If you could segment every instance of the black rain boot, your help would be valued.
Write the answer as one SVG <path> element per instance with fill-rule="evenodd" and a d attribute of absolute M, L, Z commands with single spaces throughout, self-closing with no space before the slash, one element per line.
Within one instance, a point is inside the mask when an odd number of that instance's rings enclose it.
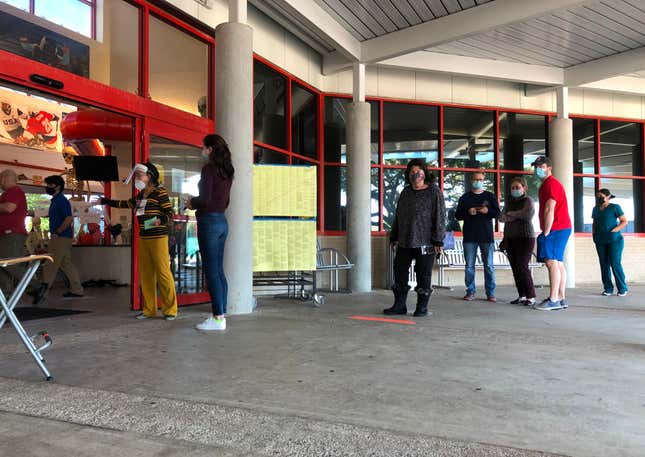
<path fill-rule="evenodd" d="M 384 315 L 403 315 L 407 314 L 407 310 L 406 303 L 408 292 L 411 288 L 409 286 L 399 287 L 401 286 L 394 285 L 392 288 L 394 295 L 394 302 L 393 306 L 387 309 L 383 310 Z"/>
<path fill-rule="evenodd" d="M 432 291 L 431 289 L 416 288 L 417 296 L 417 302 L 416 309 L 414 313 L 414 317 L 422 317 L 427 316 L 433 314 L 430 312 L 428 312 L 428 305 Z"/>

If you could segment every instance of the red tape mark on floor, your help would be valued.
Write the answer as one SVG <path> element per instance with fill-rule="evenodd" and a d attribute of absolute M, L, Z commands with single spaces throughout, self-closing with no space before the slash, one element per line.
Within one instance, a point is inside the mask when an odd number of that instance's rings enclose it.
<path fill-rule="evenodd" d="M 350 316 L 349 319 L 358 320 L 371 321 L 400 324 L 407 325 L 415 325 L 416 323 L 412 321 L 406 320 L 396 319 L 382 318 L 363 316 Z"/>

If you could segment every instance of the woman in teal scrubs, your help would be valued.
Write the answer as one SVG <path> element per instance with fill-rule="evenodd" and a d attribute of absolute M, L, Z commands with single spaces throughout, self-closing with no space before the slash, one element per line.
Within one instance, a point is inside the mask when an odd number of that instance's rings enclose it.
<path fill-rule="evenodd" d="M 610 202 L 614 197 L 608 189 L 600 189 L 596 195 L 597 201 L 592 213 L 593 223 L 593 238 L 599 259 L 604 290 L 601 295 L 609 296 L 613 294 L 614 288 L 611 276 L 612 270 L 619 296 L 625 296 L 628 290 L 622 265 L 622 255 L 624 247 L 624 240 L 620 231 L 627 226 L 627 219 L 619 205 Z"/>

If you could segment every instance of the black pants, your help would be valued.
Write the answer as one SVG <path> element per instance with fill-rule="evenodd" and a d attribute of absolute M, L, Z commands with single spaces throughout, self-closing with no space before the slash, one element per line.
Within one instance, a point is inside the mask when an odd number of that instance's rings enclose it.
<path fill-rule="evenodd" d="M 394 277 L 396 287 L 400 289 L 408 287 L 409 279 L 409 271 L 412 261 L 415 260 L 415 270 L 417 282 L 417 288 L 422 289 L 431 289 L 431 281 L 432 269 L 434 264 L 435 254 L 433 250 L 428 254 L 422 255 L 420 248 L 406 248 L 398 247 L 394 261 Z"/>
<path fill-rule="evenodd" d="M 528 266 L 535 246 L 535 238 L 511 238 L 507 240 L 507 254 L 512 270 L 519 297 L 535 298 L 536 294 L 530 270 Z"/>

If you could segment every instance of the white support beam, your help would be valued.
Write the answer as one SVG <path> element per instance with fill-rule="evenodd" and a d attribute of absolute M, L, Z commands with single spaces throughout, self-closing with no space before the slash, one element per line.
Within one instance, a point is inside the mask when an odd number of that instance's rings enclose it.
<path fill-rule="evenodd" d="M 645 70 L 645 47 L 641 47 L 632 50 L 602 58 L 596 60 L 570 67 L 565 70 L 565 84 L 571 87 L 583 85 L 606 79 L 639 71 Z"/>
<path fill-rule="evenodd" d="M 292 15 L 299 18 L 306 27 L 316 31 L 317 34 L 324 37 L 333 42 L 339 52 L 347 59 L 351 61 L 361 61 L 361 43 L 355 38 L 340 24 L 328 13 L 323 9 L 313 0 L 272 0 L 272 2 L 289 12 Z"/>
<path fill-rule="evenodd" d="M 589 1 L 585 0 L 496 0 L 469 9 L 365 41 L 362 44 L 362 62 L 369 64 L 421 50 L 481 33 L 506 25 L 531 19 L 555 11 L 573 7 Z"/>
<path fill-rule="evenodd" d="M 542 85 L 562 85 L 564 81 L 564 73 L 563 69 L 555 67 L 508 62 L 423 51 L 418 51 L 410 54 L 382 61 L 378 66 L 384 66 L 412 70 L 429 71 L 476 77 Z"/>
<path fill-rule="evenodd" d="M 236 23 L 247 24 L 247 0 L 229 0 L 229 22 Z"/>
<path fill-rule="evenodd" d="M 365 100 L 366 85 L 365 72 L 365 65 L 357 62 L 353 63 L 353 102 L 355 103 L 364 102 Z"/>
<path fill-rule="evenodd" d="M 645 96 L 645 78 L 624 76 L 619 76 L 604 80 L 598 81 L 580 86 L 580 88 L 597 90 L 634 95 Z"/>
<path fill-rule="evenodd" d="M 556 91 L 557 119 L 569 119 L 569 98 L 568 87 L 564 86 L 560 86 L 556 88 Z"/>

